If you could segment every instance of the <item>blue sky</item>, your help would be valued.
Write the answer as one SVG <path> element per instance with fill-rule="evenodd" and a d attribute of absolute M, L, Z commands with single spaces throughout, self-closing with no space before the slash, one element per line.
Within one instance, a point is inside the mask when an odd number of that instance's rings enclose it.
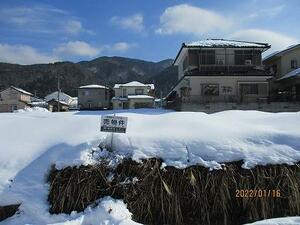
<path fill-rule="evenodd" d="M 5 62 L 25 64 L 44 63 L 67 60 L 75 62 L 83 60 L 88 60 L 105 55 L 112 56 L 116 55 L 153 61 L 158 61 L 168 58 L 174 58 L 182 43 L 211 38 L 223 38 L 265 42 L 270 43 L 272 48 L 269 52 L 281 49 L 296 43 L 300 43 L 300 31 L 299 27 L 300 15 L 300 5 L 298 0 L 224 0 L 220 1 L 206 0 L 191 1 L 168 0 L 122 0 L 116 1 L 110 0 L 69 0 L 33 1 L 1 0 L 0 5 L 0 61 Z"/>

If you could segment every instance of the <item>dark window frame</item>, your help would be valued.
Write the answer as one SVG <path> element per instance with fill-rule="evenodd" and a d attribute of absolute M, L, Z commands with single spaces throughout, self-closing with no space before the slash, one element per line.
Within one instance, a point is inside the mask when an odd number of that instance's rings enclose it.
<path fill-rule="evenodd" d="M 204 96 L 219 96 L 220 94 L 220 84 L 216 83 L 205 83 L 201 84 L 201 95 Z M 215 94 L 211 92 L 213 92 L 212 89 L 210 94 L 208 93 L 209 94 L 205 93 L 209 90 L 205 90 L 206 85 L 207 86 L 216 86 L 217 88 L 217 90 Z"/>
<path fill-rule="evenodd" d="M 297 69 L 298 68 L 298 64 L 297 60 L 293 59 L 292 61 L 291 59 L 291 69 Z"/>
<path fill-rule="evenodd" d="M 138 95 L 144 95 L 144 89 L 138 88 L 139 89 L 135 89 L 135 94 Z M 137 92 L 142 91 L 139 93 Z"/>

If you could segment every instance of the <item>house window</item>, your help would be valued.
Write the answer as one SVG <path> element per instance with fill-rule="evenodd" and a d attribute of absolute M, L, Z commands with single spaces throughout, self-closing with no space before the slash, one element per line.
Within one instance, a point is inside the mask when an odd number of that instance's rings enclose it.
<path fill-rule="evenodd" d="M 219 96 L 219 84 L 202 84 L 202 96 Z"/>
<path fill-rule="evenodd" d="M 142 89 L 135 89 L 135 94 L 138 95 L 143 95 L 144 94 L 144 90 Z"/>
<path fill-rule="evenodd" d="M 235 50 L 235 65 L 260 65 L 261 63 L 261 54 L 259 51 L 255 50 Z"/>
<path fill-rule="evenodd" d="M 215 50 L 203 50 L 201 51 L 200 52 L 200 64 L 203 65 L 214 65 L 216 63 Z"/>
<path fill-rule="evenodd" d="M 85 90 L 84 92 L 84 96 L 89 96 L 90 93 L 89 90 Z"/>
<path fill-rule="evenodd" d="M 14 111 L 18 109 L 17 105 L 12 105 L 11 108 L 12 111 Z"/>
<path fill-rule="evenodd" d="M 298 68 L 297 60 L 291 60 L 291 69 L 294 69 Z"/>

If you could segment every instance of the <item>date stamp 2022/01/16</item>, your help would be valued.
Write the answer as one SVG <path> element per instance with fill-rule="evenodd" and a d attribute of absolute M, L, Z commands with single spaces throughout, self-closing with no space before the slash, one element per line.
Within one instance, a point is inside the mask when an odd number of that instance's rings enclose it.
<path fill-rule="evenodd" d="M 279 198 L 281 197 L 281 193 L 279 189 L 243 189 L 238 189 L 235 194 L 236 198 L 258 198 L 256 197 L 262 198 L 266 198 L 270 197 L 275 198 Z"/>

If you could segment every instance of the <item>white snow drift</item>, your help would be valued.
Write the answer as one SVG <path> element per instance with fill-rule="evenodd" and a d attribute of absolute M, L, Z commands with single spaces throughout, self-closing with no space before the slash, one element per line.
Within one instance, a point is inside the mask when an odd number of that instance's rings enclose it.
<path fill-rule="evenodd" d="M 300 113 L 267 113 L 255 111 L 228 111 L 212 114 L 208 114 L 196 112 L 178 112 L 154 110 L 134 110 L 130 111 L 75 112 L 61 113 L 53 113 L 37 111 L 18 113 L 8 113 L 0 114 L 0 205 L 15 203 L 21 203 L 21 214 L 7 220 L 2 224 L 95 224 L 91 218 L 98 218 L 98 214 L 104 215 L 105 220 L 96 224 L 135 224 L 130 219 L 130 214 L 122 202 L 111 199 L 106 199 L 116 205 L 117 209 L 127 215 L 115 220 L 102 204 L 95 208 L 83 213 L 74 213 L 70 215 L 49 215 L 48 210 L 47 195 L 49 186 L 44 182 L 51 165 L 55 164 L 60 168 L 70 165 L 89 164 L 94 162 L 90 155 L 91 150 L 97 150 L 99 142 L 110 142 L 110 133 L 100 133 L 100 117 L 104 114 L 115 114 L 129 117 L 127 134 L 114 134 L 113 146 L 116 157 L 131 157 L 136 160 L 144 158 L 157 157 L 162 158 L 166 164 L 181 168 L 196 164 L 218 169 L 221 163 L 239 160 L 244 160 L 244 167 L 249 168 L 259 164 L 278 164 L 285 163 L 290 164 L 300 161 Z"/>

